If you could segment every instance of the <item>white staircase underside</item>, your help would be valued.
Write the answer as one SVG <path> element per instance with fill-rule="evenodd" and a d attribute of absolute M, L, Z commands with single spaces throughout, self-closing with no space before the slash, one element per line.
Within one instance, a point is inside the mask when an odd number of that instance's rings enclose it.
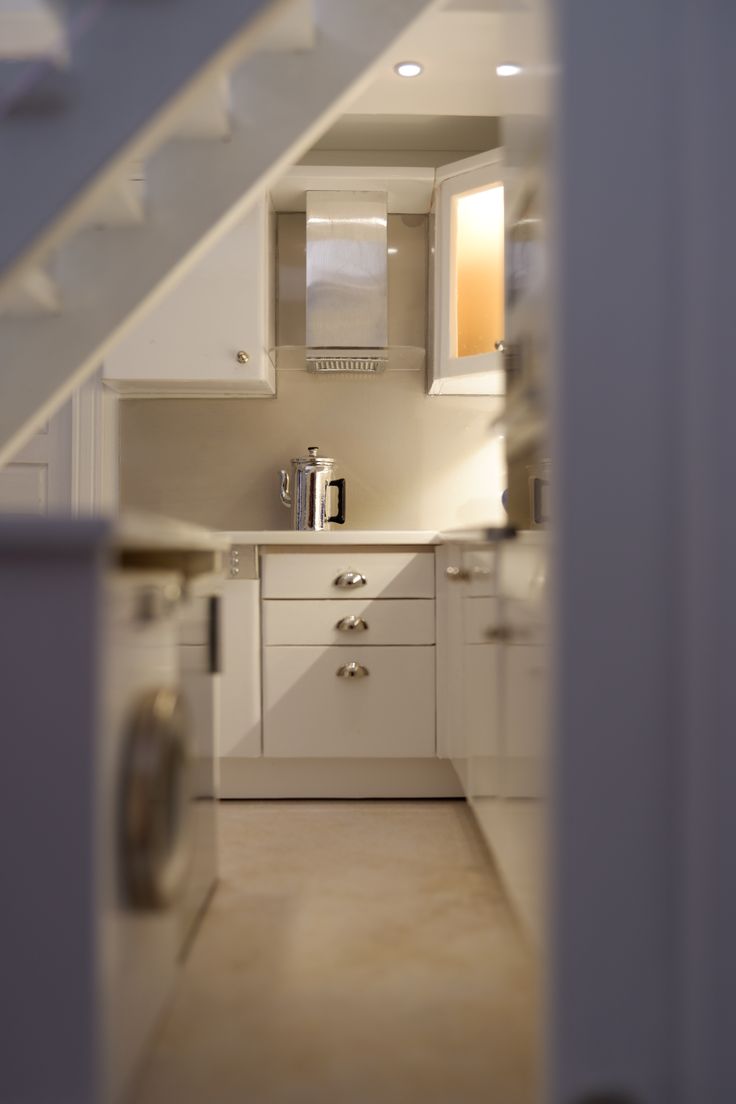
<path fill-rule="evenodd" d="M 127 143 L 126 152 L 145 159 L 145 220 L 124 225 L 82 228 L 56 247 L 52 270 L 60 293 L 58 312 L 0 318 L 0 463 L 4 462 L 98 364 L 124 328 L 157 299 L 206 245 L 240 219 L 252 198 L 261 192 L 319 136 L 370 78 L 370 68 L 406 27 L 433 3 L 426 0 L 314 0 L 314 39 L 310 49 L 255 51 L 230 72 L 227 140 L 212 135 L 212 96 L 200 115 L 204 136 L 170 138 L 157 151 L 149 152 L 171 129 L 171 120 L 159 119 L 153 128 L 142 125 L 142 143 Z M 18 273 L 42 266 L 43 249 L 27 248 Z M 106 190 L 98 187 L 87 192 L 99 207 Z M 208 73 L 210 88 L 223 77 L 221 71 Z M 116 168 L 111 179 L 120 180 L 120 158 L 111 156 Z M 12 207 L 20 201 L 17 178 L 15 195 L 5 199 Z M 66 177 L 72 201 L 74 172 Z M 73 215 L 78 221 L 84 206 L 78 203 Z"/>
<path fill-rule="evenodd" d="M 0 287 L 14 276 L 15 270 L 66 237 L 67 225 L 95 194 L 103 193 L 111 176 L 119 176 L 133 158 L 147 155 L 185 118 L 187 110 L 221 74 L 229 71 L 253 50 L 268 48 L 268 29 L 288 17 L 301 0 L 211 0 L 203 7 L 201 0 L 176 0 L 175 4 L 123 2 L 102 4 L 92 20 L 81 21 L 89 2 L 66 0 L 69 30 L 71 57 L 65 69 L 43 62 L 28 61 L 19 73 L 17 64 L 9 63 L 15 83 L 3 82 L 2 121 L 0 128 L 0 210 L 15 213 L 0 237 Z"/>

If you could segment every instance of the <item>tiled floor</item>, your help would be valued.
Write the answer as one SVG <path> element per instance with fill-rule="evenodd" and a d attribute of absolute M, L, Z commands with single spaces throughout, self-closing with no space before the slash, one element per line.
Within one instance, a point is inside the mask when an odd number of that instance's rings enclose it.
<path fill-rule="evenodd" d="M 535 1101 L 535 970 L 500 889 L 495 871 L 462 802 L 247 802 L 222 805 L 222 881 L 185 967 L 180 986 L 135 1094 L 135 1104 L 531 1104 Z"/>

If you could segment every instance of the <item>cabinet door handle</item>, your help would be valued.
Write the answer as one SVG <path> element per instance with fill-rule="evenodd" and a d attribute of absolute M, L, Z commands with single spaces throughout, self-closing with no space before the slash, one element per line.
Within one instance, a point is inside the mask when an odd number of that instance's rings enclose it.
<path fill-rule="evenodd" d="M 580 1097 L 575 1098 L 574 1104 L 639 1104 L 638 1098 L 625 1092 L 611 1091 L 601 1090 L 603 1091 L 587 1093 Z"/>
<path fill-rule="evenodd" d="M 334 581 L 334 585 L 341 588 L 352 588 L 366 585 L 367 580 L 365 576 L 358 572 L 348 571 L 338 576 Z"/>
<path fill-rule="evenodd" d="M 341 631 L 366 631 L 369 627 L 366 621 L 360 616 L 350 615 L 339 620 L 336 625 L 336 628 Z"/>
<path fill-rule="evenodd" d="M 363 678 L 368 677 L 370 672 L 365 666 L 353 661 L 338 668 L 336 673 L 338 677 L 347 678 Z"/>
<path fill-rule="evenodd" d="M 508 643 L 514 641 L 514 632 L 511 627 L 503 625 L 499 625 L 488 628 L 485 633 L 485 637 L 488 641 L 495 642 Z"/>
<path fill-rule="evenodd" d="M 471 568 L 466 568 L 458 566 L 448 566 L 445 572 L 446 576 L 450 581 L 463 582 L 467 582 L 476 579 L 486 578 L 490 577 L 492 573 L 490 569 L 479 566 L 474 566 Z"/>
<path fill-rule="evenodd" d="M 520 644 L 533 644 L 535 639 L 533 631 L 527 628 L 521 627 L 515 627 L 507 625 L 497 625 L 489 628 L 484 632 L 485 639 L 492 642 Z"/>
<path fill-rule="evenodd" d="M 469 581 L 471 577 L 470 572 L 466 569 L 456 566 L 448 566 L 445 572 L 446 576 L 450 581 L 461 582 Z"/>

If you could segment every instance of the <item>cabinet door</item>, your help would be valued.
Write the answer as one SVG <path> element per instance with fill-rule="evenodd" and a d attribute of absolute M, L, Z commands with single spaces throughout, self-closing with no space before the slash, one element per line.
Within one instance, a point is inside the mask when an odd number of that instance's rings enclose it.
<path fill-rule="evenodd" d="M 547 647 L 540 645 L 510 645 L 503 648 L 504 712 L 504 789 L 506 798 L 540 798 L 543 794 L 543 784 L 546 734 L 548 722 L 547 691 Z"/>
<path fill-rule="evenodd" d="M 108 385 L 124 393 L 145 396 L 275 394 L 275 375 L 267 351 L 272 345 L 272 293 L 273 217 L 265 197 L 194 264 L 190 271 L 116 344 L 106 359 L 104 373 Z"/>
<path fill-rule="evenodd" d="M 219 753 L 222 758 L 257 757 L 261 755 L 261 680 L 260 657 L 261 652 L 259 584 L 257 578 L 244 578 L 225 580 L 222 587 L 221 621 L 222 641 L 222 673 L 220 681 L 220 702 Z"/>
<path fill-rule="evenodd" d="M 497 348 L 505 333 L 505 213 L 507 198 L 508 176 L 503 167 L 502 150 L 496 150 L 442 167 L 437 170 L 434 204 L 433 307 L 434 311 L 430 393 L 503 395 L 505 388 L 502 354 Z"/>
<path fill-rule="evenodd" d="M 463 656 L 462 613 L 462 597 L 463 587 L 454 574 L 461 563 L 461 547 L 455 544 L 439 545 L 436 551 L 436 646 L 437 668 L 437 751 L 439 756 L 450 759 L 464 787 L 467 773 L 467 750 L 464 741 L 462 688 Z"/>
<path fill-rule="evenodd" d="M 487 545 L 477 547 L 448 544 L 437 548 L 437 585 L 438 755 L 450 758 L 468 796 L 470 796 L 470 764 L 481 752 L 485 731 L 495 730 L 497 703 L 496 674 L 494 664 L 495 649 L 488 643 L 485 632 L 496 619 L 495 550 Z"/>

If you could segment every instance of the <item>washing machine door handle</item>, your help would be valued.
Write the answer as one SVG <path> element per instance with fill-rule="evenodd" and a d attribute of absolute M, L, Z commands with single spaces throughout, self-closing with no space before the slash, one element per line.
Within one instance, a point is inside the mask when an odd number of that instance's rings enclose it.
<path fill-rule="evenodd" d="M 124 894 L 129 907 L 140 909 L 165 909 L 177 899 L 185 884 L 191 856 L 189 813 L 191 793 L 191 771 L 186 713 L 181 694 L 173 688 L 161 687 L 143 693 L 133 708 L 124 741 L 119 812 L 119 856 Z"/>

